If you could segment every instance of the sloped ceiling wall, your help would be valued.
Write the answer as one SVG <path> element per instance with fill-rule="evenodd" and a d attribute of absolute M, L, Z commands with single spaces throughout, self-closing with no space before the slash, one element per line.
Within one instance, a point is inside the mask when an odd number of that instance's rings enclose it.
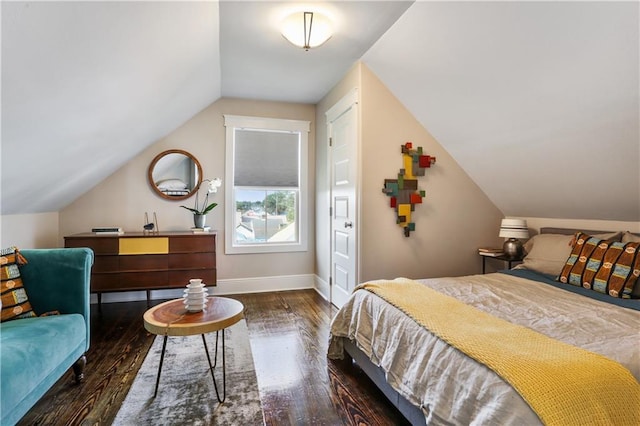
<path fill-rule="evenodd" d="M 1 214 L 58 211 L 126 163 L 146 147 L 168 133 L 223 95 L 314 103 L 336 83 L 352 63 L 361 58 L 449 152 L 507 216 L 575 218 L 640 221 L 639 62 L 638 2 L 326 2 L 339 24 L 333 39 L 319 50 L 293 55 L 271 24 L 239 25 L 267 5 L 280 9 L 294 2 L 209 2 L 2 2 L 2 107 Z M 357 16 L 370 13 L 369 25 L 358 24 Z M 299 87 L 313 87 L 302 99 Z M 324 77 L 320 82 L 312 78 L 320 71 Z"/>
<path fill-rule="evenodd" d="M 220 96 L 220 68 L 217 2 L 6 2 L 2 1 L 2 214 L 58 211 L 111 174 L 149 145 L 180 125 Z"/>
<path fill-rule="evenodd" d="M 362 59 L 368 65 L 458 162 L 504 213 L 511 216 L 640 221 L 639 9 L 636 2 L 416 2 Z"/>
<path fill-rule="evenodd" d="M 1 214 L 13 214 L 58 211 L 117 170 L 145 148 L 178 127 L 221 96 L 315 104 L 399 17 L 413 1 L 370 1 L 309 3 L 233 0 L 229 1 L 168 2 L 116 1 L 96 2 L 2 2 L 2 179 Z M 319 50 L 306 52 L 289 44 L 279 33 L 279 23 L 287 14 L 307 8 L 322 11 L 334 21 L 334 37 Z"/>

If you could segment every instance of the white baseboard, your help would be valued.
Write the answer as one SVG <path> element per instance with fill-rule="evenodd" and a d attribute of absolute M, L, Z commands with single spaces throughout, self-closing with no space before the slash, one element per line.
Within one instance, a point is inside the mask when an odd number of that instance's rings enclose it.
<path fill-rule="evenodd" d="M 314 275 L 314 288 L 325 300 L 330 301 L 330 291 L 329 284 L 317 275 Z"/>
<path fill-rule="evenodd" d="M 220 295 L 227 294 L 255 293 L 307 289 L 314 288 L 313 274 L 307 274 L 305 275 L 294 275 L 282 276 L 264 277 L 246 278 L 222 280 L 218 281 L 217 286 L 213 288 L 212 294 Z"/>
<path fill-rule="evenodd" d="M 219 280 L 216 287 L 207 287 L 210 295 L 221 295 L 295 290 L 308 289 L 316 289 L 314 285 L 314 275 L 310 274 L 300 275 L 279 276 L 246 278 Z M 133 291 L 129 292 L 124 292 L 102 293 L 102 303 L 110 303 L 134 301 L 146 301 L 146 291 Z M 177 289 L 157 290 L 151 290 L 151 300 L 160 300 L 178 298 L 182 297 L 184 288 L 175 288 Z M 91 303 L 97 303 L 97 294 L 91 294 Z"/>

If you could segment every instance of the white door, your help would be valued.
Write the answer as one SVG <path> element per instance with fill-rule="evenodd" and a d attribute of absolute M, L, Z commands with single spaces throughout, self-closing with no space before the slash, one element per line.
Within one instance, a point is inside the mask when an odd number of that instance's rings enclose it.
<path fill-rule="evenodd" d="M 358 281 L 358 256 L 357 251 L 358 229 L 357 216 L 358 134 L 357 91 L 354 90 L 327 112 L 328 133 L 330 140 L 330 153 L 329 158 L 331 170 L 330 174 L 331 184 L 331 254 L 330 299 L 333 304 L 340 307 L 346 302 Z"/>

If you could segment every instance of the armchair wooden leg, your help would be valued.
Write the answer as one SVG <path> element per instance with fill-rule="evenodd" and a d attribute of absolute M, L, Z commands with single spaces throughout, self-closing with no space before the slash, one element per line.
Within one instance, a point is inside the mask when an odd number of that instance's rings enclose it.
<path fill-rule="evenodd" d="M 73 369 L 75 376 L 75 380 L 77 384 L 80 384 L 84 379 L 84 369 L 86 365 L 86 355 L 82 355 L 73 365 Z"/>

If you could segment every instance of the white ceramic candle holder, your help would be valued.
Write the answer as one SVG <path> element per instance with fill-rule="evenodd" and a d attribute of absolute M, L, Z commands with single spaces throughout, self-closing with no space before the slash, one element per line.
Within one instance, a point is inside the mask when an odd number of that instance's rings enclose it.
<path fill-rule="evenodd" d="M 191 279 L 189 283 L 184 291 L 184 295 L 183 297 L 186 310 L 190 312 L 199 312 L 203 310 L 206 306 L 208 289 L 206 289 L 204 284 L 201 279 Z"/>

